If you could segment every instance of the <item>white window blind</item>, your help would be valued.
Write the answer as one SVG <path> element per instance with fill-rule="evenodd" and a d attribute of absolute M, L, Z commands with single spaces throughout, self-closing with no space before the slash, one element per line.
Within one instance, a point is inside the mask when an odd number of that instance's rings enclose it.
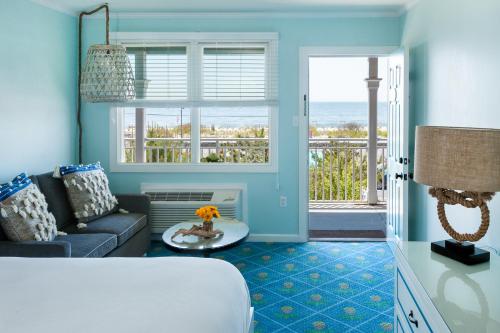
<path fill-rule="evenodd" d="M 136 80 L 136 94 L 138 99 L 155 100 L 186 100 L 188 97 L 188 63 L 187 48 L 182 46 L 174 46 L 170 47 L 128 47 L 127 49 Z"/>
<path fill-rule="evenodd" d="M 202 88 L 204 100 L 264 100 L 266 97 L 266 53 L 264 47 L 204 47 L 203 52 Z"/>

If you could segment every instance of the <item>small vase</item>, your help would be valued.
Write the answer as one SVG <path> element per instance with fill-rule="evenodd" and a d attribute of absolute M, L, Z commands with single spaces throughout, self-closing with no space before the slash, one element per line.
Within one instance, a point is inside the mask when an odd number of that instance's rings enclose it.
<path fill-rule="evenodd" d="M 203 230 L 207 232 L 212 232 L 213 230 L 213 221 L 209 221 L 209 222 L 204 221 L 203 224 Z"/>

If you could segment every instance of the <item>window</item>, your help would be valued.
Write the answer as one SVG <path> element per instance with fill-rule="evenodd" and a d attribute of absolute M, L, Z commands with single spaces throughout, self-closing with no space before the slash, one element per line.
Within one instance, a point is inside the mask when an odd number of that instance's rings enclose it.
<path fill-rule="evenodd" d="M 141 42 L 137 42 L 137 34 L 117 33 L 117 40 L 125 45 L 136 77 L 136 100 L 131 103 L 114 108 L 112 114 L 115 119 L 112 123 L 116 130 L 112 142 L 112 168 L 116 171 L 246 171 L 275 171 L 277 158 L 276 140 L 277 134 L 277 39 L 275 34 L 192 34 L 162 34 L 160 39 L 149 42 L 146 35 Z"/>

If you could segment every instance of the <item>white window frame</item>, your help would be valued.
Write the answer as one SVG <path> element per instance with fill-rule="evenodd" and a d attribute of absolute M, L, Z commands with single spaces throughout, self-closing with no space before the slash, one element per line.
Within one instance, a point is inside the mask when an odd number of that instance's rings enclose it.
<path fill-rule="evenodd" d="M 278 66 L 277 50 L 278 33 L 155 33 L 117 32 L 112 34 L 112 43 L 118 44 L 143 46 L 166 45 L 187 45 L 188 60 L 192 62 L 188 68 L 188 100 L 170 101 L 133 101 L 129 103 L 115 104 L 110 107 L 109 117 L 110 131 L 110 168 L 112 172 L 176 172 L 191 173 L 195 172 L 212 173 L 276 173 L 278 169 L 278 122 L 279 117 L 278 96 L 271 104 L 267 95 L 265 100 L 247 101 L 224 101 L 223 105 L 248 106 L 269 106 L 269 163 L 199 163 L 200 122 L 199 115 L 199 105 L 210 105 L 212 101 L 203 101 L 201 88 L 202 78 L 202 63 L 201 58 L 204 46 L 200 46 L 200 43 L 240 43 L 265 45 L 268 69 L 266 80 L 266 86 L 274 79 L 274 88 L 277 92 L 278 68 L 273 68 L 274 74 L 269 71 L 270 66 Z M 122 126 L 122 117 L 118 110 L 125 107 L 188 107 L 191 103 L 191 110 L 192 127 L 191 138 L 192 161 L 198 161 L 189 163 L 122 163 L 123 143 L 121 130 Z M 269 45 L 273 45 L 275 54 L 269 53 Z M 189 82 L 199 82 L 199 84 L 189 84 Z M 266 94 L 271 93 L 267 86 Z M 219 101 L 213 104 L 221 104 Z M 193 52 L 197 50 L 202 52 Z"/>

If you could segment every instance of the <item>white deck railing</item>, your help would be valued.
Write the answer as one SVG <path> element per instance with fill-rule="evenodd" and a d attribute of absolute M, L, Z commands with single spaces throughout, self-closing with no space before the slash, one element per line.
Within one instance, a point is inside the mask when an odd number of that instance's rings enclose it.
<path fill-rule="evenodd" d="M 368 166 L 367 158 L 368 156 L 368 139 L 340 138 L 316 139 L 309 139 L 309 198 L 311 202 L 325 201 L 336 202 L 342 201 L 359 202 L 366 202 L 366 197 Z M 379 139 L 377 146 L 377 186 L 378 198 L 380 202 L 386 201 L 386 185 L 385 172 L 387 164 L 387 139 Z"/>
<path fill-rule="evenodd" d="M 311 202 L 366 202 L 365 194 L 367 187 L 368 165 L 367 161 L 368 149 L 368 138 L 336 138 L 320 139 L 310 138 L 309 143 L 309 198 Z M 203 163 L 264 163 L 269 161 L 269 140 L 265 138 L 201 138 L 200 155 Z M 145 143 L 145 163 L 191 163 L 191 138 L 146 138 Z M 378 198 L 380 202 L 386 202 L 386 185 L 385 172 L 387 164 L 387 139 L 379 139 L 377 146 L 377 186 Z M 135 138 L 125 138 L 125 156 L 126 162 L 135 163 Z"/>
<path fill-rule="evenodd" d="M 269 161 L 269 140 L 265 138 L 201 138 L 200 154 L 202 162 L 211 163 L 265 163 Z M 145 163 L 187 163 L 191 162 L 191 138 L 147 138 L 145 141 Z M 126 162 L 135 163 L 135 138 L 125 138 L 124 146 Z"/>

